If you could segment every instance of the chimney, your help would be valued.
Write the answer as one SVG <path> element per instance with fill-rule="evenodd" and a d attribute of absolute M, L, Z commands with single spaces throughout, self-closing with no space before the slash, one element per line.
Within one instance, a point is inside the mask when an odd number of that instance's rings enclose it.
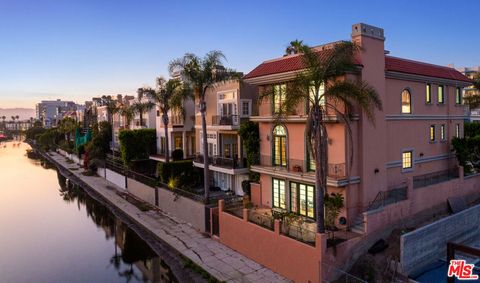
<path fill-rule="evenodd" d="M 352 33 L 351 35 L 352 39 L 359 36 L 365 36 L 385 41 L 384 32 L 385 31 L 381 28 L 362 23 L 359 23 L 352 25 Z"/>

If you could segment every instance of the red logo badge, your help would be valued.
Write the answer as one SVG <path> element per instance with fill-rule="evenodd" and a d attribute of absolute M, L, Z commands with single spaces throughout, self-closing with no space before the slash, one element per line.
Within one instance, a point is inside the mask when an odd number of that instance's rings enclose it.
<path fill-rule="evenodd" d="M 475 280 L 479 279 L 479 275 L 473 274 L 474 264 L 469 264 L 464 260 L 451 260 L 448 269 L 448 277 L 456 277 L 460 280 Z"/>

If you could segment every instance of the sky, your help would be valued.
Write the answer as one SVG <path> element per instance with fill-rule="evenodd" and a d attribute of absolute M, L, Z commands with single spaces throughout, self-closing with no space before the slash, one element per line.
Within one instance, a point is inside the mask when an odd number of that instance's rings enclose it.
<path fill-rule="evenodd" d="M 43 99 L 58 99 L 72 100 L 82 103 L 92 97 L 111 94 L 134 94 L 138 87 L 154 84 L 155 76 L 168 76 L 167 66 L 172 59 L 180 57 L 188 51 L 201 56 L 211 50 L 222 50 L 227 58 L 226 66 L 247 73 L 263 61 L 281 56 L 290 41 L 299 39 L 312 46 L 350 38 L 352 24 L 362 22 L 383 28 L 386 36 L 385 48 L 394 56 L 423 61 L 441 65 L 454 64 L 459 67 L 480 65 L 480 38 L 477 30 L 480 1 L 473 0 L 443 1 L 398 0 L 394 1 L 322 1 L 285 1 L 281 0 L 229 1 L 95 0 L 0 0 L 0 108 L 19 107 L 34 108 L 34 104 Z"/>

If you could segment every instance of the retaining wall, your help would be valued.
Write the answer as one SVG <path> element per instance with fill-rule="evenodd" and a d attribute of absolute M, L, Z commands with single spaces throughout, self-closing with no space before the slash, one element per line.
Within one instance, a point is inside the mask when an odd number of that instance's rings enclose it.
<path fill-rule="evenodd" d="M 197 229 L 203 232 L 207 231 L 206 230 L 206 223 L 205 216 L 206 212 L 205 206 L 203 203 L 195 201 L 189 198 L 174 194 L 173 192 L 163 188 L 158 188 L 158 206 L 161 210 L 181 219 L 190 224 Z"/>
<path fill-rule="evenodd" d="M 137 197 L 144 201 L 145 201 L 153 205 L 155 205 L 155 193 L 156 189 L 139 182 L 130 178 L 127 178 L 127 191 Z"/>
<path fill-rule="evenodd" d="M 480 235 L 480 204 L 455 214 L 444 218 L 408 233 L 401 236 L 400 241 L 401 252 L 400 259 L 402 266 L 404 272 L 410 275 L 423 271 L 429 265 L 441 258 L 446 258 L 446 246 L 447 242 L 464 243 Z"/>
<path fill-rule="evenodd" d="M 120 187 L 123 189 L 126 189 L 125 184 L 125 176 L 118 173 L 107 168 L 106 169 L 106 179 L 111 182 Z"/>

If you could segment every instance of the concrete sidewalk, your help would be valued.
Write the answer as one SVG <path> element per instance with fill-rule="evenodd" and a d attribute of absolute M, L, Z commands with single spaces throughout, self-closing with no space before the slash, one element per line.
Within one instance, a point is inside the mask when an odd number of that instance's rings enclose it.
<path fill-rule="evenodd" d="M 84 170 L 68 170 L 74 175 L 79 178 L 95 190 L 103 197 L 115 205 L 119 210 L 128 215 L 141 226 L 155 234 L 159 238 L 186 257 L 190 259 L 221 281 L 234 282 L 290 282 L 289 280 L 265 267 L 255 262 L 227 247 L 215 240 L 206 236 L 199 232 L 190 225 L 176 218 L 159 211 L 151 211 L 143 212 L 120 196 L 116 191 L 125 191 L 112 183 L 101 177 L 93 177 L 85 176 L 80 173 Z M 77 165 L 67 163 L 65 157 L 57 153 L 50 153 L 50 157 L 55 160 L 58 164 L 66 169 L 80 167 Z"/>

